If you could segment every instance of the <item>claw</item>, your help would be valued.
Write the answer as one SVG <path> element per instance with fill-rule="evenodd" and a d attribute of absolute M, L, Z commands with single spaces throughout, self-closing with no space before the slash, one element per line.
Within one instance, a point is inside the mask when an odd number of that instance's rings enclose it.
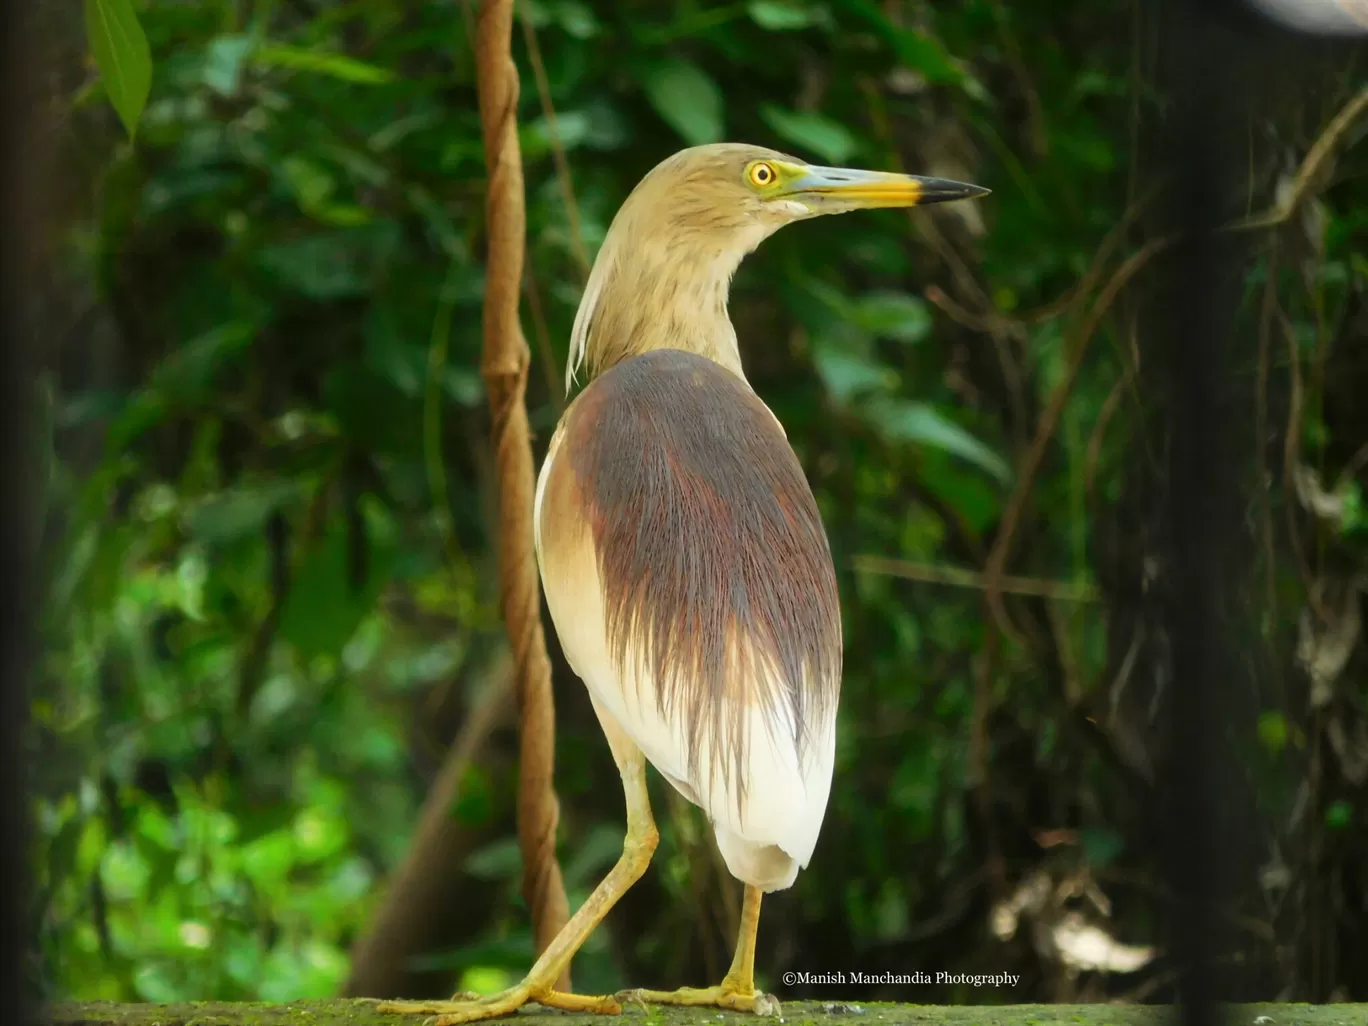
<path fill-rule="evenodd" d="M 773 997 L 755 990 L 745 992 L 725 985 L 706 988 L 683 988 L 669 992 L 634 989 L 621 991 L 616 995 L 620 1002 L 648 1005 L 661 1004 L 698 1007 L 703 1006 L 712 1006 L 738 1012 L 749 1012 L 762 1016 L 779 1016 L 781 1004 Z"/>
<path fill-rule="evenodd" d="M 453 1026 L 512 1014 L 525 1004 L 532 1003 L 574 1012 L 617 1015 L 621 1013 L 621 1006 L 614 996 L 579 995 L 552 990 L 536 991 L 524 984 L 496 994 L 484 996 L 462 994 L 450 1000 L 422 1002 L 396 1001 L 379 1002 L 376 1010 L 382 1013 L 433 1016 L 423 1026 Z"/>

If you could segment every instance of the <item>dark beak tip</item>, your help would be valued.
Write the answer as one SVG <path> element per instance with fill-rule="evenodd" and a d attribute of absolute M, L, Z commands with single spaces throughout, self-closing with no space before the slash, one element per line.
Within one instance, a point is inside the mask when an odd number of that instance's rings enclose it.
<path fill-rule="evenodd" d="M 926 181 L 920 204 L 924 205 L 977 199 L 990 194 L 992 190 L 978 185 L 944 179 L 930 179 Z"/>
<path fill-rule="evenodd" d="M 991 194 L 991 190 L 987 188 L 966 183 L 958 184 L 954 191 L 954 195 L 948 198 L 961 199 L 977 199 Z"/>

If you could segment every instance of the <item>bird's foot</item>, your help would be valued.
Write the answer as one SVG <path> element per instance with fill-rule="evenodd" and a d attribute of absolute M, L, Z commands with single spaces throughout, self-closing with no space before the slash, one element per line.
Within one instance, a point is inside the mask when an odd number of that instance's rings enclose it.
<path fill-rule="evenodd" d="M 681 988 L 675 991 L 658 991 L 635 989 L 618 992 L 617 999 L 623 1003 L 660 1004 L 691 1006 L 709 1006 L 766 1016 L 778 1016 L 780 1012 L 779 1002 L 772 996 L 756 991 L 753 986 L 743 987 L 725 979 L 720 985 L 706 988 Z"/>
<path fill-rule="evenodd" d="M 448 1001 L 419 1002 L 389 1001 L 378 1003 L 377 1010 L 383 1013 L 430 1016 L 424 1026 L 453 1026 L 508 1015 L 529 1003 L 575 1012 L 615 1015 L 621 1013 L 621 1005 L 614 996 L 581 995 L 557 991 L 548 986 L 537 986 L 526 981 L 512 988 L 492 995 L 481 996 L 461 994 Z"/>

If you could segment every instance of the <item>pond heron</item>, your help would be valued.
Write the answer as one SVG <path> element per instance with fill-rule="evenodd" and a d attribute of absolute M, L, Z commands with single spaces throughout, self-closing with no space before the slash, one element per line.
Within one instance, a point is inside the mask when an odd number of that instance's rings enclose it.
<path fill-rule="evenodd" d="M 470 1001 L 389 1004 L 390 1009 L 435 1014 L 440 1026 L 505 1014 L 528 1002 L 577 1011 L 617 1012 L 622 1000 L 721 1007 L 734 1011 L 774 1012 L 778 1003 L 754 989 L 754 951 L 762 893 L 789 888 L 811 859 L 827 805 L 832 777 L 842 660 L 842 632 L 834 564 L 812 492 L 781 424 L 748 383 L 728 308 L 729 283 L 741 260 L 779 227 L 802 219 L 869 208 L 907 207 L 980 196 L 988 190 L 943 179 L 817 166 L 750 144 L 714 144 L 682 150 L 650 171 L 620 208 L 597 256 L 572 328 L 566 390 L 582 369 L 588 383 L 563 414 L 549 445 L 535 493 L 535 545 L 548 608 L 568 662 L 585 685 L 621 775 L 626 800 L 627 833 L 620 859 L 518 985 L 504 992 Z M 728 870 L 745 886 L 741 925 L 731 969 L 717 987 L 596 997 L 557 992 L 553 985 L 592 930 L 646 869 L 658 841 L 646 787 L 646 762 L 709 818 Z"/>

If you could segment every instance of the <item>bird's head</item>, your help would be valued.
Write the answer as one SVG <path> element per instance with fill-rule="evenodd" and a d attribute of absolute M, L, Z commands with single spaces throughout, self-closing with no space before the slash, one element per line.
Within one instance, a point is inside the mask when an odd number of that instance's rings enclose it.
<path fill-rule="evenodd" d="M 605 366 L 635 351 L 666 344 L 691 349 L 690 339 L 730 336 L 729 349 L 736 343 L 725 310 L 727 286 L 741 259 L 781 226 L 806 218 L 873 208 L 912 207 L 985 195 L 988 189 L 945 179 L 814 165 L 765 147 L 726 143 L 691 147 L 666 158 L 642 179 L 616 214 L 593 268 L 573 327 L 566 385 L 570 389 L 577 367 L 587 359 L 591 366 Z"/>
<path fill-rule="evenodd" d="M 884 172 L 813 165 L 768 148 L 742 144 L 712 144 L 685 149 L 662 161 L 641 181 L 622 208 L 622 217 L 637 230 L 677 239 L 683 237 L 720 246 L 735 244 L 749 249 L 784 224 L 807 218 L 873 208 L 910 207 L 981 196 L 989 191 L 981 187 L 943 179 Z"/>

